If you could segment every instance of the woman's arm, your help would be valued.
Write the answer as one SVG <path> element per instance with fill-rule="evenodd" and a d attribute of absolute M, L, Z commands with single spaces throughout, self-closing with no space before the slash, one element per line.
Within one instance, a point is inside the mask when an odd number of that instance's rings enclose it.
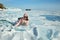
<path fill-rule="evenodd" d="M 21 20 L 19 20 L 15 26 L 19 26 L 21 22 Z"/>

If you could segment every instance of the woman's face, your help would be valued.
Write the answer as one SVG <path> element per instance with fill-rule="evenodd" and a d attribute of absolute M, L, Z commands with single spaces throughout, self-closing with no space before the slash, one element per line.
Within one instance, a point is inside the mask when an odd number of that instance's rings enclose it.
<path fill-rule="evenodd" d="M 28 20 L 28 16 L 26 12 L 23 17 L 24 17 L 24 20 Z"/>
<path fill-rule="evenodd" d="M 24 20 L 28 20 L 28 16 L 24 16 Z"/>
<path fill-rule="evenodd" d="M 24 16 L 25 19 L 29 18 L 27 17 L 29 16 Z"/>

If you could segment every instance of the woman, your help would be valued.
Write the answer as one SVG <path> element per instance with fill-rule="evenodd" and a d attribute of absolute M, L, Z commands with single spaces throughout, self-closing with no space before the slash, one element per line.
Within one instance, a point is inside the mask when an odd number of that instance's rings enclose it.
<path fill-rule="evenodd" d="M 26 13 L 23 15 L 24 16 L 18 19 L 19 20 L 16 25 L 17 26 L 22 25 L 26 25 L 26 27 L 29 23 L 29 21 L 27 13 Z"/>

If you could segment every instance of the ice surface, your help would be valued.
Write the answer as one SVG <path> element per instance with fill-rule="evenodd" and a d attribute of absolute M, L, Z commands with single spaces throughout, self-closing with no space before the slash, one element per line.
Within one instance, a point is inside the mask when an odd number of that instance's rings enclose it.
<path fill-rule="evenodd" d="M 13 26 L 13 23 L 16 22 L 19 17 L 23 16 L 24 12 L 19 12 L 21 13 L 15 12 L 1 12 L 0 10 L 0 40 L 60 40 L 60 17 L 59 13 L 60 13 L 59 11 L 43 11 L 37 10 L 39 11 L 35 10 L 33 11 L 28 11 L 29 19 L 30 23 L 29 26 L 21 26 L 17 27 Z"/>

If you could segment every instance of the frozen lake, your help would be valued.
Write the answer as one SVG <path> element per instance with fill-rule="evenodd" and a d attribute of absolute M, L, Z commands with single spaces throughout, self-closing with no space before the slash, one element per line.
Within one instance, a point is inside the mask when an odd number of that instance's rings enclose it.
<path fill-rule="evenodd" d="M 27 12 L 29 16 L 29 26 L 23 26 L 15 27 L 11 24 L 15 22 L 16 22 L 19 17 L 22 17 L 25 11 L 22 10 L 21 12 L 17 12 L 5 11 L 0 11 L 0 40 L 60 40 L 60 12 L 58 11 L 45 11 L 41 10 L 43 11 L 39 10 L 35 10 L 27 11 Z"/>

